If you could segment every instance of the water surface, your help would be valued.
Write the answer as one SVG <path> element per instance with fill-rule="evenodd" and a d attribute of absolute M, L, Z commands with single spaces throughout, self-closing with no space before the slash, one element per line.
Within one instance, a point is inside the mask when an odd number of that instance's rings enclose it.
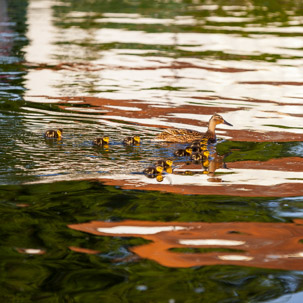
<path fill-rule="evenodd" d="M 301 230 L 303 185 L 302 84 L 303 43 L 302 38 L 302 5 L 296 1 L 275 2 L 243 1 L 109 1 L 8 1 L 2 0 L 0 6 L 0 118 L 1 165 L 0 186 L 2 229 L 1 249 L 3 273 L 1 292 L 6 301 L 21 300 L 89 302 L 98 298 L 105 302 L 142 302 L 149 298 L 153 302 L 284 302 L 299 302 L 302 295 L 301 247 L 303 236 Z M 208 165 L 191 163 L 187 157 L 175 158 L 173 152 L 187 144 L 168 144 L 154 141 L 155 136 L 168 127 L 188 128 L 204 132 L 209 119 L 216 111 L 234 126 L 218 125 L 217 134 L 220 139 L 216 145 L 208 146 L 210 156 Z M 78 224 L 109 224 L 124 226 L 125 220 L 132 220 L 132 226 L 186 226 L 187 231 L 158 231 L 151 237 L 147 229 L 133 233 L 90 234 Z M 163 174 L 163 180 L 148 178 L 141 173 L 158 159 L 174 159 L 173 172 Z M 43 135 L 46 129 L 63 128 L 63 140 L 44 140 Z M 123 137 L 139 134 L 143 142 L 138 146 L 127 147 L 122 144 Z M 161 247 L 163 255 L 175 256 L 169 264 L 153 256 L 149 247 Z M 103 148 L 92 147 L 92 139 L 105 135 L 110 136 L 110 144 Z M 217 226 L 228 226 L 225 236 L 216 236 Z M 286 250 L 277 249 L 280 236 Z M 209 227 L 209 237 L 198 231 Z M 173 241 L 179 245 L 166 246 Z M 141 254 L 146 246 L 148 253 Z"/>

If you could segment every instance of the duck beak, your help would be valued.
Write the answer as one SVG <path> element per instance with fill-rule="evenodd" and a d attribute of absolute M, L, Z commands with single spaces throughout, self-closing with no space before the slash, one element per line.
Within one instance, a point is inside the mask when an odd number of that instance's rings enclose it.
<path fill-rule="evenodd" d="M 223 120 L 223 124 L 229 125 L 230 126 L 234 126 L 225 120 Z"/>

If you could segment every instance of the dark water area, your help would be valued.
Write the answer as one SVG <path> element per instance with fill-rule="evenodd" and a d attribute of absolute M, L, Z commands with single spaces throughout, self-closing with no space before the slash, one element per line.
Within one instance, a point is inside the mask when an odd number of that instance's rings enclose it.
<path fill-rule="evenodd" d="M 161 302 L 301 302 L 303 298 L 303 172 L 303 70 L 303 4 L 299 1 L 146 1 L 0 0 L 0 162 L 1 269 L 0 297 L 3 302 Z M 190 129 L 205 132 L 208 121 L 214 113 L 220 114 L 234 126 L 221 125 L 217 127 L 218 142 L 207 146 L 209 158 L 200 163 L 194 163 L 187 157 L 174 157 L 174 151 L 186 147 L 186 143 L 165 143 L 153 140 L 159 133 L 168 128 Z M 174 159 L 172 170 L 162 174 L 160 178 L 147 178 L 141 171 L 161 159 Z M 50 140 L 43 137 L 45 130 L 63 128 L 62 140 Z M 142 144 L 135 146 L 122 145 L 123 137 L 139 135 Z M 91 141 L 101 136 L 110 136 L 109 146 L 94 147 Z"/>

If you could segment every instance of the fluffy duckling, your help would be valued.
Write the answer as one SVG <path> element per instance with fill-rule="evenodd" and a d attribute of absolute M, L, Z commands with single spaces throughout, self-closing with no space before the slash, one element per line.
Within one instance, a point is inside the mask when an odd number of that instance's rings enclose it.
<path fill-rule="evenodd" d="M 144 169 L 143 173 L 146 175 L 151 176 L 152 174 L 152 176 L 162 173 L 163 169 L 163 167 L 158 165 L 159 166 L 148 167 Z"/>
<path fill-rule="evenodd" d="M 166 160 L 159 160 L 154 164 L 157 166 L 161 166 L 165 169 L 166 169 L 172 166 L 173 162 L 172 160 L 168 159 Z"/>
<path fill-rule="evenodd" d="M 188 156 L 192 154 L 192 148 L 188 147 L 185 149 L 179 149 L 176 151 L 175 151 L 174 155 L 178 157 Z"/>
<path fill-rule="evenodd" d="M 124 138 L 123 143 L 123 144 L 128 145 L 135 145 L 140 144 L 140 140 L 141 141 L 139 136 L 134 136 L 132 137 L 128 137 Z"/>
<path fill-rule="evenodd" d="M 92 143 L 95 146 L 101 146 L 108 145 L 109 141 L 109 137 L 105 136 L 107 137 L 98 138 L 94 139 Z"/>
<path fill-rule="evenodd" d="M 52 138 L 50 139 L 56 138 L 61 139 L 63 131 L 62 129 L 58 129 L 56 130 L 48 130 L 44 133 L 44 137 L 47 138 Z"/>
<path fill-rule="evenodd" d="M 195 140 L 199 140 L 202 141 L 204 140 L 208 142 L 216 142 L 216 138 L 215 129 L 218 124 L 225 124 L 231 126 L 233 125 L 229 123 L 223 119 L 223 117 L 217 114 L 214 114 L 210 119 L 208 124 L 208 128 L 206 132 L 202 133 L 197 131 L 184 129 L 168 129 L 159 134 L 159 135 L 154 139 L 159 141 L 174 142 L 191 142 Z"/>
<path fill-rule="evenodd" d="M 192 153 L 190 159 L 194 161 L 199 161 L 207 159 L 209 155 L 209 152 L 207 151 L 202 151 L 204 152 L 200 152 Z"/>

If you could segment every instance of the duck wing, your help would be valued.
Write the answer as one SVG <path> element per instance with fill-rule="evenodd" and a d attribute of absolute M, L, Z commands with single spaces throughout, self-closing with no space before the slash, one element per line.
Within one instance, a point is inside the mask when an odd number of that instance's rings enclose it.
<path fill-rule="evenodd" d="M 202 138 L 204 134 L 200 132 L 192 130 L 184 129 L 168 129 L 156 136 L 155 140 L 159 141 L 174 142 L 191 142 L 194 140 L 200 139 Z"/>

